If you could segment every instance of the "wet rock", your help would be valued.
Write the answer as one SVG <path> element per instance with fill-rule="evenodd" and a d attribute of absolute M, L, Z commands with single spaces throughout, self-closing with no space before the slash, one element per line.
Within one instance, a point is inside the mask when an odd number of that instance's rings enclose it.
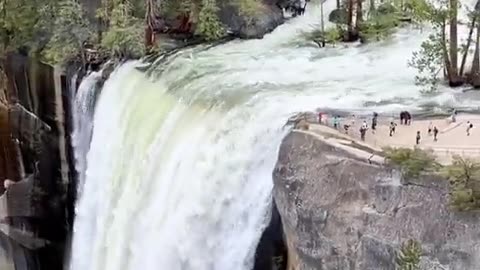
<path fill-rule="evenodd" d="M 0 196 L 0 254 L 8 254 L 8 257 L 0 258 L 0 268 L 13 267 L 17 270 L 30 270 L 43 269 L 58 270 L 63 269 L 63 256 L 68 233 L 71 229 L 71 218 L 73 214 L 73 201 L 69 202 L 72 179 L 67 163 L 68 158 L 65 150 L 69 141 L 65 133 L 66 124 L 64 120 L 68 112 L 62 108 L 70 108 L 65 102 L 69 97 L 66 88 L 66 78 L 49 66 L 20 54 L 11 54 L 0 64 L 6 76 L 5 93 L 8 103 L 0 106 L 0 129 L 5 131 L 0 138 L 0 144 L 10 149 L 7 158 L 0 158 Z M 7 178 L 9 182 L 7 191 L 3 184 Z"/>
<path fill-rule="evenodd" d="M 35 255 L 30 251 L 24 248 L 20 245 L 7 236 L 0 230 L 0 252 L 0 269 L 5 270 L 21 270 L 38 269 L 38 264 L 37 264 Z"/>
<path fill-rule="evenodd" d="M 273 4 L 258 2 L 258 6 L 253 14 L 241 14 L 239 6 L 231 1 L 223 1 L 218 2 L 219 8 L 219 19 L 226 27 L 229 32 L 235 36 L 248 39 L 255 38 L 261 38 L 266 34 L 274 30 L 278 26 L 284 22 L 282 10 L 275 4 Z"/>
<path fill-rule="evenodd" d="M 396 269 L 395 260 L 401 244 L 410 239 L 414 239 L 420 242 L 423 248 L 422 265 L 436 265 L 451 270 L 480 269 L 479 247 L 480 213 L 473 212 L 460 214 L 450 210 L 447 203 L 448 183 L 442 179 L 426 176 L 425 181 L 402 179 L 398 173 L 378 164 L 370 164 L 347 150 L 341 149 L 307 132 L 294 131 L 285 138 L 280 148 L 278 161 L 274 173 L 274 198 L 281 216 L 289 250 L 289 269 L 356 270 Z"/>
<path fill-rule="evenodd" d="M 255 257 L 255 261 L 253 270 L 286 270 L 287 255 L 287 251 L 283 236 L 282 222 L 275 203 L 273 203 L 272 207 L 270 223 L 263 233 L 256 250 Z"/>

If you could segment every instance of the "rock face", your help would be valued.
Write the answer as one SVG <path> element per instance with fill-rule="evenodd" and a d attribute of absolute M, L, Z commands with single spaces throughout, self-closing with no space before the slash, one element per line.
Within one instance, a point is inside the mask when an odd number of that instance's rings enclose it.
<path fill-rule="evenodd" d="M 274 202 L 272 204 L 271 218 L 269 224 L 263 233 L 256 249 L 254 266 L 252 270 L 286 270 L 287 252 L 283 236 L 283 231 L 281 219 L 276 206 Z"/>
<path fill-rule="evenodd" d="M 480 213 L 457 213 L 450 210 L 447 204 L 447 181 L 429 176 L 413 181 L 403 180 L 398 173 L 382 165 L 370 164 L 347 151 L 331 145 L 328 141 L 308 132 L 294 131 L 285 138 L 280 149 L 278 162 L 274 171 L 274 198 L 283 222 L 289 257 L 288 269 L 357 270 L 396 270 L 395 261 L 400 245 L 411 238 L 421 242 L 423 253 L 421 265 L 426 269 L 442 269 L 457 270 L 480 269 Z"/>
<path fill-rule="evenodd" d="M 240 14 L 238 4 L 241 1 L 233 0 L 227 0 L 223 1 L 216 1 L 219 8 L 218 15 L 220 20 L 232 35 L 247 39 L 254 38 L 261 38 L 267 33 L 271 32 L 278 26 L 284 22 L 283 13 L 282 9 L 291 6 L 302 5 L 303 1 L 301 0 L 270 0 L 254 1 L 254 3 L 258 3 L 255 14 L 245 15 L 247 14 Z M 101 4 L 101 0 L 81 0 L 80 2 L 86 11 L 87 17 L 93 24 L 97 24 L 97 20 L 95 16 L 97 10 Z M 178 18 L 163 18 L 167 20 L 167 24 L 175 28 L 179 26 Z"/>
<path fill-rule="evenodd" d="M 1 70 L 4 75 L 0 89 L 5 100 L 0 109 L 0 142 L 1 150 L 8 154 L 8 158 L 0 158 L 0 238 L 0 269 L 31 270 L 42 269 L 63 270 L 63 257 L 73 214 L 71 188 L 73 184 L 72 169 L 68 163 L 68 129 L 64 118 L 68 114 L 63 108 L 69 108 L 65 77 L 49 66 L 17 54 L 10 54 L 1 64 Z"/>
<path fill-rule="evenodd" d="M 258 7 L 256 10 L 255 14 L 248 15 L 240 13 L 239 8 L 233 1 L 218 1 L 219 9 L 219 17 L 221 21 L 233 35 L 248 39 L 251 38 L 262 38 L 267 33 L 271 32 L 278 26 L 284 22 L 283 13 L 281 9 L 277 6 L 275 2 L 271 1 L 258 2 Z"/>

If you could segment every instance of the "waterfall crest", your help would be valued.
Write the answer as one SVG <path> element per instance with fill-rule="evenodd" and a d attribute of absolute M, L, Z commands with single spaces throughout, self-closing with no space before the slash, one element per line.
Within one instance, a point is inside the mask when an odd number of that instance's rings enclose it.
<path fill-rule="evenodd" d="M 425 38 L 427 33 L 413 29 L 402 29 L 388 41 L 362 46 L 352 45 L 321 49 L 305 44 L 299 46 L 300 32 L 318 28 L 320 14 L 315 6 L 303 17 L 293 19 L 262 40 L 236 41 L 212 48 L 203 45 L 183 50 L 153 66 L 149 76 L 135 68 L 139 62 L 129 62 L 116 69 L 105 83 L 96 105 L 92 123 L 89 106 L 80 106 L 76 126 L 84 135 L 75 136 L 79 160 L 87 151 L 86 160 L 79 161 L 79 170 L 85 172 L 83 191 L 77 202 L 71 270 L 155 270 L 159 269 L 210 270 L 251 270 L 256 245 L 267 222 L 272 186 L 271 173 L 275 163 L 279 144 L 285 132 L 282 127 L 288 117 L 294 112 L 324 107 L 360 111 L 389 111 L 399 109 L 414 109 L 424 105 L 480 104 L 478 100 L 459 100 L 453 91 L 440 91 L 436 96 L 423 96 L 414 84 L 415 71 L 407 68 L 407 60 Z M 84 80 L 85 88 L 90 89 L 96 78 L 94 73 Z M 335 5 L 335 0 L 326 2 L 326 15 Z M 94 123 L 91 141 L 85 134 Z M 88 97 L 81 97 L 87 104 L 91 104 Z M 79 91 L 79 95 L 87 95 L 89 91 Z"/>
<path fill-rule="evenodd" d="M 90 151 L 87 156 L 88 164 L 84 194 L 79 200 L 76 219 L 72 259 L 72 268 L 97 270 L 124 269 L 156 269 L 160 266 L 170 269 L 250 269 L 254 248 L 267 221 L 265 214 L 269 209 L 271 186 L 271 169 L 274 165 L 277 147 L 281 138 L 280 130 L 251 120 L 255 115 L 258 119 L 271 117 L 270 113 L 253 115 L 243 110 L 226 110 L 222 103 L 199 101 L 194 96 L 189 100 L 182 100 L 169 93 L 161 82 L 152 82 L 135 69 L 136 62 L 124 65 L 113 73 L 104 86 L 95 111 L 94 129 Z M 281 126 L 281 119 L 274 126 Z"/>

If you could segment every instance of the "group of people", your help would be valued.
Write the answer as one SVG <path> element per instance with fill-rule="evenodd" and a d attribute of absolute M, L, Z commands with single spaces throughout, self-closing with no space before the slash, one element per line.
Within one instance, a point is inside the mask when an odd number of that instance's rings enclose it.
<path fill-rule="evenodd" d="M 343 124 L 343 127 L 345 134 L 348 134 L 350 128 L 355 126 L 355 123 L 356 117 L 353 113 L 350 118 L 350 119 L 345 120 L 347 121 Z M 365 140 L 366 133 L 368 129 L 368 125 L 366 121 L 363 121 L 362 126 L 361 124 L 360 130 L 361 140 Z M 336 115 L 333 118 L 332 122 L 333 126 L 336 130 L 340 128 L 340 116 Z M 326 124 L 328 125 L 326 114 L 325 114 L 321 112 L 319 114 L 319 123 L 322 124 Z M 376 130 L 378 115 L 379 114 L 375 113 L 372 122 L 372 131 Z"/>
<path fill-rule="evenodd" d="M 400 123 L 406 125 L 410 125 L 411 123 L 412 118 L 411 114 L 407 111 L 403 111 L 401 112 L 400 113 Z"/>
<path fill-rule="evenodd" d="M 350 129 L 355 126 L 356 115 L 352 114 L 349 118 L 345 119 L 344 121 L 343 127 L 345 134 L 348 134 Z M 405 125 L 409 126 L 412 122 L 412 115 L 407 111 L 401 111 L 400 114 L 400 125 Z M 439 129 L 430 121 L 427 132 L 429 137 L 433 135 L 433 140 L 436 142 L 438 139 Z M 359 129 L 361 141 L 365 141 L 366 135 L 369 128 L 366 120 L 364 120 Z M 372 134 L 376 132 L 378 124 L 378 113 L 374 112 L 371 121 L 371 126 Z M 391 138 L 395 134 L 397 125 L 393 117 L 390 119 L 389 130 L 389 135 Z M 340 122 L 340 116 L 335 115 L 332 122 L 335 129 L 339 129 L 341 127 Z M 320 112 L 319 117 L 319 122 L 322 124 L 328 124 L 327 121 L 326 114 Z M 421 132 L 417 130 L 415 138 L 416 145 L 420 144 L 422 139 Z M 470 121 L 468 121 L 466 130 L 467 136 L 470 136 L 473 125 Z M 450 118 L 452 122 L 456 122 L 457 111 L 455 109 Z"/>
<path fill-rule="evenodd" d="M 360 127 L 359 131 L 361 140 L 365 142 L 367 131 L 371 128 L 373 134 L 376 132 L 378 124 L 378 113 L 374 112 L 371 121 L 371 127 L 369 128 L 366 120 L 364 120 Z M 343 125 L 343 129 L 346 135 L 349 133 L 350 128 L 354 127 L 355 125 L 356 116 L 353 113 L 350 118 L 351 119 L 346 119 Z M 412 121 L 412 115 L 407 111 L 402 111 L 400 114 L 400 125 L 410 125 Z M 391 118 L 389 126 L 389 136 L 391 137 L 395 134 L 397 125 L 393 118 Z M 434 141 L 437 141 L 438 129 L 436 126 L 434 127 L 430 124 L 428 131 L 429 136 L 433 133 L 434 137 Z M 332 122 L 333 126 L 336 130 L 340 128 L 340 116 L 334 115 Z M 328 124 L 327 117 L 325 113 L 319 112 L 319 124 Z M 421 138 L 420 131 L 417 131 L 416 138 L 416 144 L 420 144 Z"/>

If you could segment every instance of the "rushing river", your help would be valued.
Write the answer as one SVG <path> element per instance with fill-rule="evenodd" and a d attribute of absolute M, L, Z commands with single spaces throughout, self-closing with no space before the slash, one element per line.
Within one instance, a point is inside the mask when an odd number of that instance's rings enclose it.
<path fill-rule="evenodd" d="M 389 40 L 363 46 L 352 44 L 321 49 L 301 39 L 301 31 L 310 31 L 319 25 L 320 15 L 318 6 L 312 6 L 305 16 L 291 20 L 261 40 L 235 41 L 211 48 L 204 46 L 183 50 L 158 65 L 150 77 L 135 68 L 138 62 L 129 62 L 117 68 L 104 85 L 96 105 L 93 120 L 93 132 L 90 145 L 90 107 L 85 118 L 77 117 L 77 127 L 87 127 L 76 131 L 78 161 L 83 163 L 76 167 L 84 173 L 82 192 L 77 204 L 71 270 L 248 270 L 252 268 L 255 248 L 268 221 L 272 186 L 271 172 L 276 160 L 277 150 L 285 132 L 282 127 L 289 115 L 295 112 L 323 107 L 370 112 L 388 112 L 406 108 L 415 110 L 423 106 L 480 106 L 478 99 L 466 98 L 457 90 L 441 89 L 437 95 L 422 95 L 414 83 L 415 71 L 407 67 L 407 61 L 428 34 L 428 29 L 402 29 Z M 91 74 L 78 90 L 88 92 L 78 96 L 78 104 L 89 98 L 98 74 Z M 325 4 L 326 15 L 336 1 L 330 0 Z M 466 29 L 460 29 L 464 36 Z"/>

